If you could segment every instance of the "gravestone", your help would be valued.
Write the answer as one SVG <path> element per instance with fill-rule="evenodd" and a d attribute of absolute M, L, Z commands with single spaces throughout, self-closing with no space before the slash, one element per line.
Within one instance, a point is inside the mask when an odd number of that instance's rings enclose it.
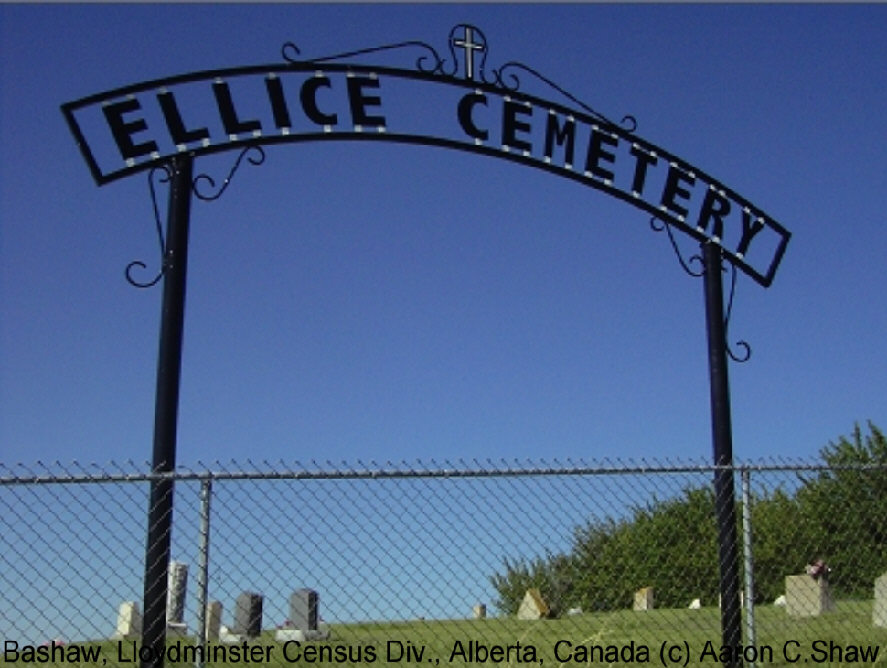
<path fill-rule="evenodd" d="M 635 591 L 633 609 L 636 611 L 641 611 L 652 610 L 654 606 L 654 587 L 645 587 Z"/>
<path fill-rule="evenodd" d="M 518 610 L 517 615 L 517 619 L 528 620 L 540 619 L 547 617 L 550 613 L 550 609 L 547 603 L 543 599 L 539 590 L 535 588 L 532 588 L 527 590 Z"/>
<path fill-rule="evenodd" d="M 186 635 L 187 627 L 184 622 L 185 603 L 187 587 L 188 565 L 180 562 L 170 561 L 168 572 L 167 609 L 166 613 L 167 633 L 175 635 Z"/>
<path fill-rule="evenodd" d="M 261 629 L 263 610 L 263 598 L 261 594 L 253 592 L 242 592 L 236 600 L 234 614 L 234 624 L 232 630 L 233 634 L 250 638 L 254 638 L 259 636 Z"/>
<path fill-rule="evenodd" d="M 804 617 L 817 616 L 834 608 L 827 578 L 816 579 L 806 574 L 802 575 L 787 576 L 785 582 L 786 611 L 788 615 L 795 617 Z"/>
<path fill-rule="evenodd" d="M 316 591 L 306 588 L 293 591 L 290 597 L 290 617 L 284 625 L 275 632 L 275 639 L 279 642 L 296 641 L 300 642 L 329 639 L 329 628 L 321 628 L 319 609 L 319 597 Z"/>
<path fill-rule="evenodd" d="M 121 603 L 119 608 L 115 633 L 113 637 L 119 639 L 137 638 L 141 636 L 142 630 L 142 616 L 138 604 L 133 601 L 126 601 Z"/>
<path fill-rule="evenodd" d="M 294 628 L 304 630 L 317 630 L 318 626 L 318 593 L 311 589 L 303 588 L 295 591 L 291 594 L 289 602 L 290 615 L 289 617 L 290 625 Z"/>
<path fill-rule="evenodd" d="M 218 641 L 220 636 L 220 632 L 222 612 L 222 605 L 220 601 L 215 600 L 207 603 L 205 615 L 205 635 L 206 641 Z"/>
<path fill-rule="evenodd" d="M 472 613 L 474 619 L 482 619 L 486 618 L 486 605 L 482 603 L 479 603 L 473 606 Z"/>
<path fill-rule="evenodd" d="M 873 625 L 877 627 L 887 627 L 887 573 L 884 573 L 875 580 L 874 589 L 874 602 L 872 618 Z"/>
<path fill-rule="evenodd" d="M 701 609 L 701 600 L 700 598 L 696 598 L 692 600 L 688 607 L 688 609 Z"/>

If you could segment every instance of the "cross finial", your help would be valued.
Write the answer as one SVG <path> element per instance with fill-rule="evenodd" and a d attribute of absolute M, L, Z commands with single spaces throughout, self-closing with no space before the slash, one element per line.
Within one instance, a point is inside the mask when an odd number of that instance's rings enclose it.
<path fill-rule="evenodd" d="M 486 52 L 486 44 L 483 35 L 479 30 L 468 25 L 463 25 L 464 31 L 464 38 L 453 38 L 452 44 L 464 50 L 465 54 L 465 78 L 469 80 L 474 80 L 474 51 Z M 480 41 L 474 42 L 474 37 L 475 29 L 480 37 Z"/>

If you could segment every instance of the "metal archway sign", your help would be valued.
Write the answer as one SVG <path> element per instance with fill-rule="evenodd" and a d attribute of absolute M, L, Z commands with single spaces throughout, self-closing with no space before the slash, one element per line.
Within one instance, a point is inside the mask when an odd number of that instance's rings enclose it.
<path fill-rule="evenodd" d="M 144 171 L 164 170 L 170 186 L 166 239 L 154 206 L 161 240 L 162 268 L 154 281 L 139 283 L 127 271 L 128 281 L 145 288 L 164 278 L 164 285 L 155 413 L 153 472 L 146 544 L 143 645 L 155 650 L 143 665 L 162 666 L 166 633 L 165 606 L 173 504 L 173 480 L 162 474 L 175 469 L 176 434 L 191 195 L 213 200 L 221 194 L 244 157 L 256 165 L 265 159 L 263 146 L 314 141 L 379 141 L 444 147 L 517 162 L 601 191 L 649 214 L 654 229 L 666 231 L 677 252 L 671 229 L 678 229 L 701 244 L 701 271 L 693 272 L 678 254 L 687 272 L 704 278 L 711 394 L 712 438 L 716 471 L 714 482 L 719 539 L 722 639 L 725 647 L 741 644 L 738 561 L 727 362 L 727 349 L 722 278 L 723 260 L 764 287 L 771 285 L 791 234 L 759 207 L 697 167 L 637 135 L 635 118 L 626 115 L 618 124 L 599 113 L 531 67 L 511 60 L 497 69 L 487 67 L 488 45 L 481 29 L 460 23 L 449 32 L 445 59 L 428 43 L 414 40 L 305 60 L 292 42 L 282 46 L 282 62 L 191 73 L 129 85 L 63 104 L 61 110 L 98 186 Z M 194 157 L 231 150 L 241 151 L 229 176 L 213 195 L 200 193 L 201 179 L 216 187 L 208 175 L 193 176 Z M 399 54 L 407 50 L 420 52 L 412 69 L 365 64 L 367 56 Z M 525 80 L 558 99 L 553 100 L 521 89 Z"/>
<path fill-rule="evenodd" d="M 772 281 L 791 234 L 758 206 L 700 169 L 637 135 L 633 117 L 614 123 L 531 68 L 514 60 L 493 71 L 485 67 L 487 47 L 482 31 L 463 24 L 450 32 L 450 60 L 442 59 L 430 45 L 416 41 L 308 60 L 295 59 L 297 48 L 289 43 L 283 49 L 283 63 L 196 72 L 122 87 L 61 105 L 63 113 L 96 182 L 101 185 L 168 162 L 171 158 L 185 154 L 195 156 L 255 146 L 313 141 L 380 141 L 445 147 L 518 162 L 596 189 L 640 209 L 701 242 L 712 240 L 723 248 L 725 259 L 766 287 Z M 411 47 L 423 50 L 413 70 L 340 61 L 386 50 Z M 557 95 L 559 102 L 521 91 L 522 77 Z M 464 73 L 459 73 L 456 49 L 463 50 Z"/>

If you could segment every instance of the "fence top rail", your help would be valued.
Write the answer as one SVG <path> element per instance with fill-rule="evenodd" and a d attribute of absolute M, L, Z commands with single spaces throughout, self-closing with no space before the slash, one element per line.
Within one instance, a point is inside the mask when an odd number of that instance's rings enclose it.
<path fill-rule="evenodd" d="M 590 462 L 582 461 L 480 461 L 438 462 L 364 463 L 359 461 L 355 464 L 312 461 L 309 468 L 298 462 L 261 462 L 261 468 L 247 459 L 248 469 L 237 461 L 226 465 L 216 461 L 213 467 L 198 461 L 197 468 L 181 467 L 171 472 L 151 472 L 149 464 L 126 463 L 127 469 L 114 462 L 103 465 L 92 463 L 85 465 L 75 461 L 66 465 L 57 461 L 49 465 L 39 461 L 32 465 L 18 464 L 11 466 L 0 463 L 0 485 L 144 482 L 164 480 L 182 481 L 231 480 L 343 480 L 431 478 L 473 478 L 551 476 L 586 476 L 709 473 L 721 470 L 731 470 L 735 473 L 756 472 L 801 472 L 887 470 L 887 463 L 860 464 L 835 466 L 820 462 L 741 462 L 729 466 L 689 462 L 668 463 L 626 460 Z"/>

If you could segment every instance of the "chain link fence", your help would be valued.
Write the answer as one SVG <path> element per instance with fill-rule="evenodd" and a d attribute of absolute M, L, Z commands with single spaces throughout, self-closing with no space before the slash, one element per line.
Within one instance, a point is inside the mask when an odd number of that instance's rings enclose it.
<path fill-rule="evenodd" d="M 887 662 L 887 577 L 887 564 L 887 467 L 762 462 L 735 466 L 738 550 L 742 577 L 742 647 L 722 647 L 717 536 L 711 465 L 620 462 L 475 462 L 368 465 L 216 464 L 173 473 L 175 496 L 167 617 L 168 665 L 419 664 L 477 663 L 710 665 L 741 659 L 745 664 L 780 665 L 807 663 L 870 665 Z M 0 632 L 6 665 L 35 663 L 125 665 L 149 658 L 140 645 L 149 467 L 131 464 L 0 466 Z"/>

